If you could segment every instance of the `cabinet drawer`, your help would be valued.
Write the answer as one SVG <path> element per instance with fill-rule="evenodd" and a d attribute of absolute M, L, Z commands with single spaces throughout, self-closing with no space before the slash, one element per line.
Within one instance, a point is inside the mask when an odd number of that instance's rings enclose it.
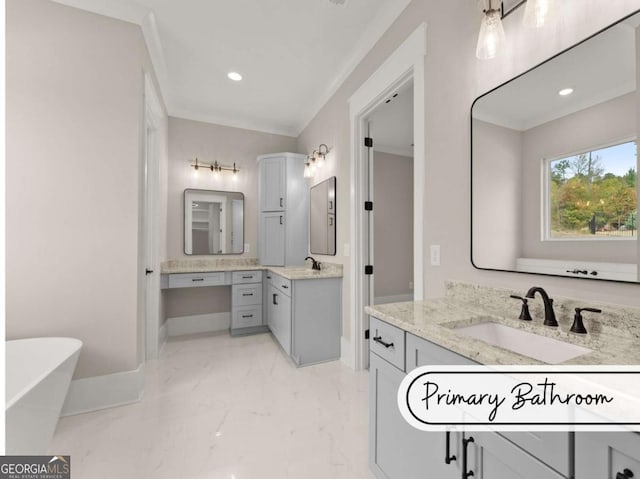
<path fill-rule="evenodd" d="M 217 286 L 226 284 L 225 279 L 225 272 L 217 272 L 215 273 L 195 273 L 173 274 L 169 274 L 169 288 L 196 287 Z"/>
<path fill-rule="evenodd" d="M 406 339 L 406 370 L 408 372 L 420 366 L 431 365 L 473 365 L 477 363 L 463 356 L 449 350 L 429 341 L 416 336 L 407 332 Z"/>
<path fill-rule="evenodd" d="M 245 285 L 233 285 L 232 289 L 233 299 L 232 297 L 233 307 L 251 305 L 262 305 L 262 284 L 247 284 Z"/>
<path fill-rule="evenodd" d="M 272 285 L 279 290 L 289 296 L 291 295 L 291 280 L 285 278 L 281 276 L 274 273 L 269 273 L 268 275 L 271 286 Z"/>
<path fill-rule="evenodd" d="M 538 459 L 542 462 L 550 466 L 567 477 L 571 476 L 571 461 L 572 437 L 570 432 L 502 432 L 500 434 L 510 441 Z"/>
<path fill-rule="evenodd" d="M 404 331 L 394 326 L 379 320 L 374 317 L 370 317 L 370 350 L 378 355 L 401 370 L 405 372 L 405 340 Z"/>
<path fill-rule="evenodd" d="M 236 271 L 238 272 L 233 272 L 232 276 L 232 280 L 233 284 L 252 283 L 258 283 L 262 281 L 262 271 Z"/>
<path fill-rule="evenodd" d="M 575 456 L 576 472 L 575 477 L 579 479 L 594 479 L 624 477 L 640 478 L 640 435 L 632 432 L 577 432 L 575 436 Z M 634 476 L 625 475 L 625 468 Z"/>
<path fill-rule="evenodd" d="M 231 329 L 235 329 L 258 326 L 262 325 L 262 306 L 244 306 L 235 308 L 232 313 Z"/>

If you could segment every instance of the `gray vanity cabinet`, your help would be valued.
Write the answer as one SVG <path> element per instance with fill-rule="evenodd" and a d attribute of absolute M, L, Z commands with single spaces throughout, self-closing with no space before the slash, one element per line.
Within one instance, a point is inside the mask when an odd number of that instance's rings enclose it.
<path fill-rule="evenodd" d="M 304 167 L 306 156 L 292 153 L 278 153 L 258 157 L 259 166 L 258 187 L 259 192 L 258 247 L 258 257 L 262 265 L 273 266 L 303 265 L 309 250 L 309 188 L 304 175 Z"/>
<path fill-rule="evenodd" d="M 273 335 L 283 349 L 287 354 L 291 354 L 291 297 L 289 293 L 277 286 L 278 282 L 273 280 L 274 277 L 279 279 L 279 276 L 273 275 L 267 287 L 267 324 Z"/>
<path fill-rule="evenodd" d="M 588 479 L 623 478 L 640 477 L 640 434 L 629 432 L 579 432 L 575 434 L 576 479 Z"/>

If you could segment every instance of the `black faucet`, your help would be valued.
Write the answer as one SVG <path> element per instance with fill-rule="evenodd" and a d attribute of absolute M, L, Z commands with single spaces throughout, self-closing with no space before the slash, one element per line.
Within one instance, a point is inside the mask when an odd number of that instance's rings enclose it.
<path fill-rule="evenodd" d="M 534 298 L 536 292 L 540 293 L 543 300 L 545 313 L 544 325 L 549 326 L 557 327 L 558 325 L 553 308 L 553 299 L 551 299 L 543 288 L 539 287 L 531 287 L 525 296 L 525 297 L 530 299 Z"/>
<path fill-rule="evenodd" d="M 321 263 L 315 260 L 313 257 L 309 256 L 305 258 L 305 261 L 310 259 L 313 263 L 312 265 L 312 269 L 315 270 L 320 271 L 321 269 Z"/>

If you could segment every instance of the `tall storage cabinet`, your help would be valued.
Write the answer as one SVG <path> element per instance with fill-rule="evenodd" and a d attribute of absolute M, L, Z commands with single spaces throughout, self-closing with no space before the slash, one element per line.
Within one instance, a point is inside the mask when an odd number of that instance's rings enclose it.
<path fill-rule="evenodd" d="M 269 266 L 282 266 L 303 265 L 308 252 L 309 210 L 309 187 L 304 176 L 305 155 L 290 153 L 277 153 L 258 156 L 259 168 L 259 213 L 258 236 L 258 256 L 261 264 Z"/>

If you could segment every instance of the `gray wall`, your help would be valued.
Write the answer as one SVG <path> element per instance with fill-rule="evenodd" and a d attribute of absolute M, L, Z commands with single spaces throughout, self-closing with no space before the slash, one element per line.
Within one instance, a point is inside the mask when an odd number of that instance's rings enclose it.
<path fill-rule="evenodd" d="M 473 154 L 473 259 L 476 266 L 480 267 L 511 270 L 515 270 L 515 259 L 521 255 L 522 242 L 521 231 L 523 194 L 522 193 L 522 171 L 523 167 L 522 152 L 523 139 L 521 132 L 478 120 L 473 120 L 474 137 Z M 529 177 L 529 181 L 537 181 L 539 177 Z M 527 219 L 534 221 L 538 220 L 534 217 Z"/>
<path fill-rule="evenodd" d="M 7 0 L 6 8 L 6 339 L 43 336 L 69 336 L 81 339 L 84 344 L 75 377 L 93 376 L 134 369 L 138 366 L 142 354 L 141 321 L 138 313 L 140 174 L 143 128 L 143 72 L 152 70 L 141 31 L 138 26 L 43 0 Z M 162 239 L 159 246 L 163 256 L 165 247 Z M 165 144 L 160 154 L 167 155 Z M 165 230 L 163 218 L 159 227 Z"/>
<path fill-rule="evenodd" d="M 374 151 L 374 178 L 374 267 L 381 274 L 376 274 L 374 280 L 374 297 L 402 295 L 412 295 L 413 291 L 409 284 L 413 279 L 413 158 Z"/>
<path fill-rule="evenodd" d="M 425 227 L 425 298 L 432 298 L 444 295 L 446 279 L 461 280 L 499 287 L 520 288 L 524 291 L 534 283 L 547 287 L 552 294 L 630 305 L 640 306 L 640 296 L 636 285 L 595 282 L 565 278 L 547 278 L 523 274 L 482 271 L 474 269 L 470 261 L 470 178 L 469 168 L 470 148 L 470 107 L 476 97 L 532 67 L 638 8 L 637 0 L 623 0 L 612 3 L 599 0 L 567 0 L 559 4 L 561 21 L 539 30 L 522 28 L 522 7 L 506 18 L 504 23 L 508 40 L 502 56 L 490 61 L 478 61 L 474 55 L 481 15 L 472 1 L 458 0 L 437 3 L 423 0 L 414 0 L 410 4 L 301 134 L 298 143 L 299 151 L 310 151 L 322 142 L 334 146 L 326 167 L 317 181 L 336 175 L 339 198 L 348 200 L 350 184 L 350 155 L 348 98 L 423 21 L 427 23 L 427 51 L 425 62 L 426 151 L 425 212 L 423 220 Z M 350 308 L 349 293 L 351 273 L 345 247 L 349 242 L 349 202 L 338 200 L 338 256 L 320 259 L 344 263 L 343 298 L 343 335 L 349 340 Z M 442 263 L 439 268 L 429 264 L 429 247 L 432 243 L 442 245 Z M 444 204 L 441 198 L 450 197 L 453 186 L 457 195 Z"/>
<path fill-rule="evenodd" d="M 169 173 L 168 194 L 167 243 L 168 257 L 173 259 L 196 258 L 212 258 L 257 257 L 258 191 L 258 165 L 256 160 L 258 155 L 280 152 L 296 152 L 296 138 L 169 117 Z M 235 191 L 244 193 L 244 242 L 250 244 L 250 251 L 240 255 L 210 256 L 188 256 L 184 254 L 184 239 L 183 235 L 184 215 L 183 193 L 186 188 L 227 191 Z M 163 292 L 167 318 L 189 315 L 188 305 L 193 299 L 193 294 L 180 288 L 168 294 Z M 192 173 L 193 169 L 189 166 L 196 156 L 201 162 L 212 163 L 217 160 L 220 164 L 231 165 L 235 162 L 240 170 L 235 181 L 230 172 L 222 172 L 218 179 L 214 179 L 208 171 L 201 170 L 195 179 Z M 228 298 L 229 292 L 228 288 L 201 288 L 207 290 L 209 307 L 206 313 L 216 313 L 230 311 Z M 189 314 L 202 314 L 196 311 Z"/>

